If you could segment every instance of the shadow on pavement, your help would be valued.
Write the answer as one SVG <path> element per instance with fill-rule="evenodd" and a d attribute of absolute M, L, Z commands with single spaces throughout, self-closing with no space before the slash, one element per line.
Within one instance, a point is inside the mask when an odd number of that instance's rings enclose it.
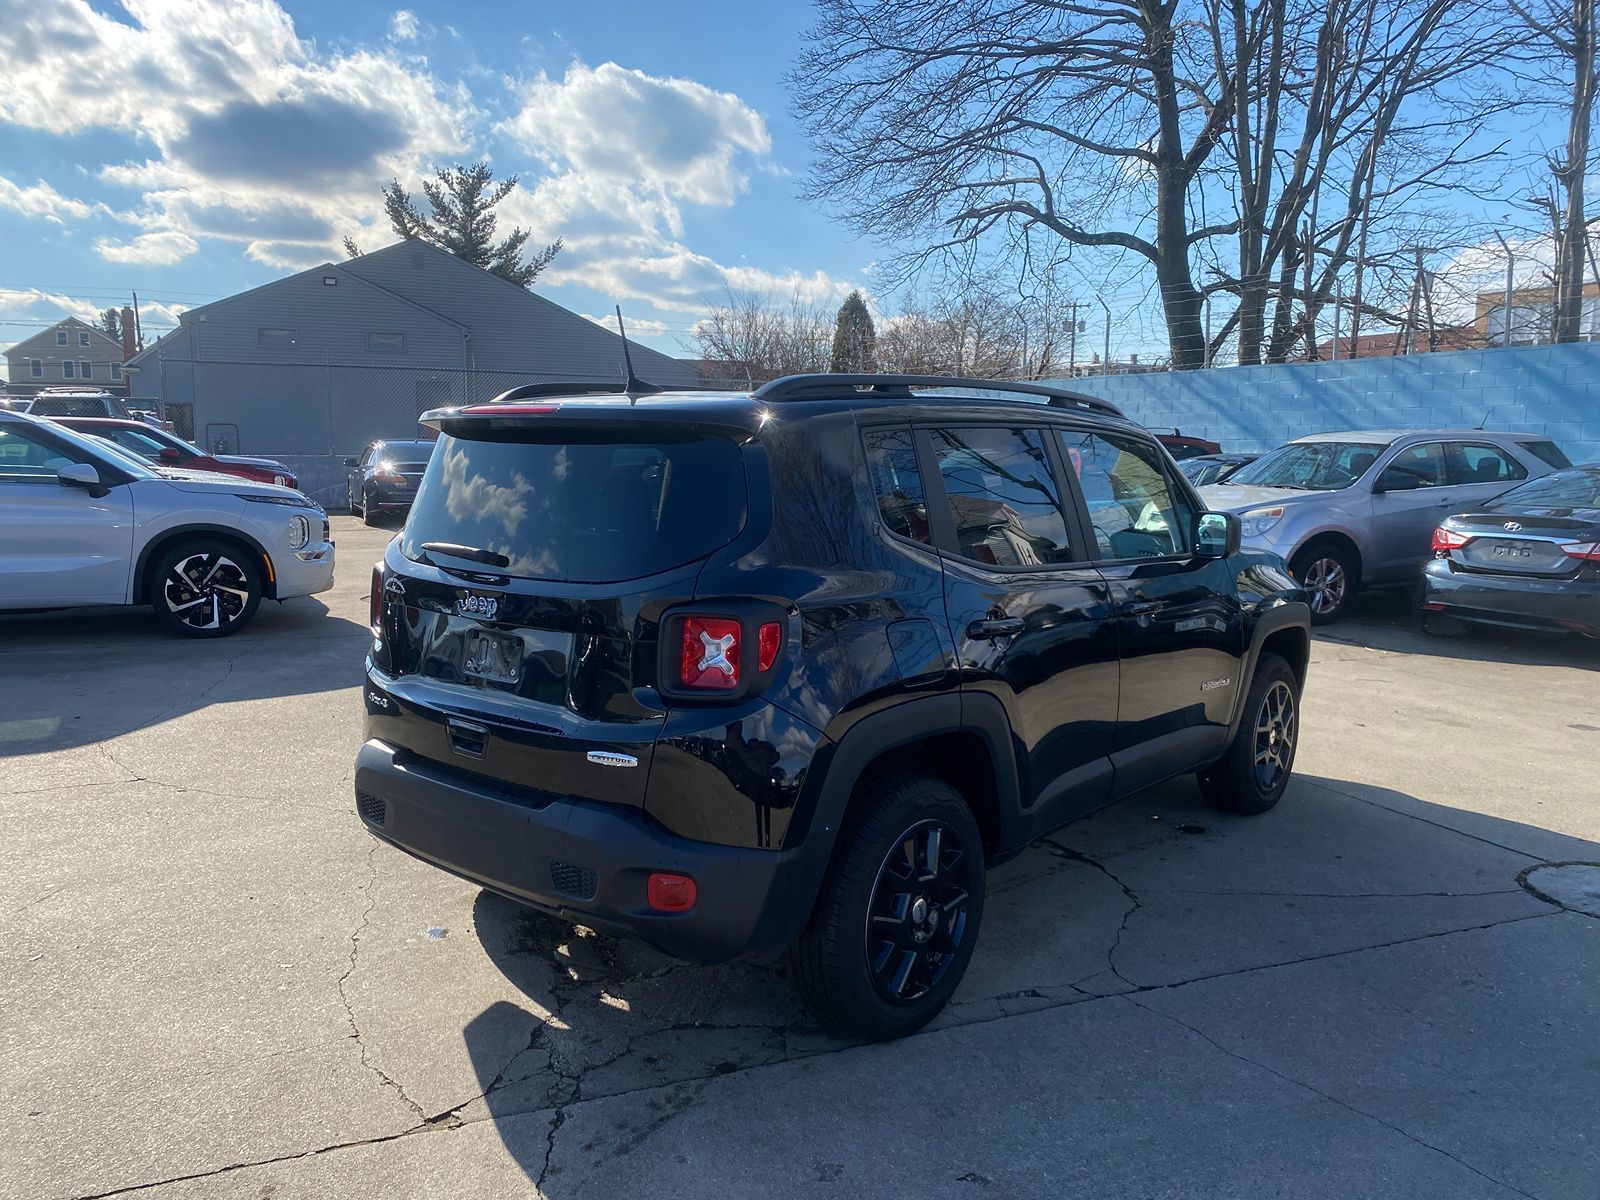
<path fill-rule="evenodd" d="M 1261 818 L 1236 817 L 1207 808 L 1188 778 L 1148 790 L 1058 832 L 990 875 L 983 936 L 955 1002 L 929 1029 L 936 1032 L 1123 995 L 1144 1006 L 1189 985 L 1244 977 L 1293 988 L 1282 970 L 1524 922 L 1564 911 L 1522 881 L 1538 864 L 1600 861 L 1600 844 L 1523 824 L 1429 803 L 1399 792 L 1335 779 L 1299 777 L 1279 809 Z M 506 1149 L 544 1195 L 589 1195 L 583 1173 L 631 1152 L 695 1105 L 720 1076 L 849 1048 L 815 1028 L 773 960 L 700 967 L 675 962 L 642 945 L 581 930 L 484 892 L 473 909 L 476 933 L 488 955 L 528 1003 L 495 1002 L 462 1030 L 481 1093 L 474 1105 L 497 1126 Z M 1373 996 L 1373 1038 L 1414 1042 L 1444 1075 L 1479 1052 L 1476 1042 L 1431 1032 L 1430 1001 L 1398 1009 Z M 1540 995 L 1522 964 L 1499 975 L 1494 957 L 1461 960 L 1473 990 L 1452 976 L 1431 982 L 1441 1011 L 1512 991 Z M 593 1113 L 584 1118 L 585 1138 L 554 1158 L 561 1128 L 577 1103 L 638 1092 L 649 1098 L 597 1111 L 628 1114 L 596 1136 Z M 1015 1080 L 1019 1097 L 1072 1090 L 1042 1061 L 1036 1077 Z M 1472 1103 L 1525 1111 L 1530 1099 L 1513 1091 L 1485 1097 L 1479 1079 Z M 1551 1111 L 1560 1135 L 1582 1140 L 1581 1118 L 1564 1105 Z M 1410 1097 L 1403 1072 L 1392 1083 L 1403 1099 L 1449 1112 L 1450 1096 Z M 1205 1042 L 1183 1041 L 1195 1061 L 1172 1069 L 1204 1071 Z M 523 1119 L 531 1113 L 549 1113 L 545 1138 Z M 882 1052 L 886 1070 L 898 1059 L 892 1047 Z M 904 1131 L 881 1129 L 887 1145 Z M 1092 1112 L 1093 1098 L 1072 1101 Z"/>
<path fill-rule="evenodd" d="M 1404 589 L 1380 589 L 1359 594 L 1348 618 L 1313 631 L 1320 640 L 1365 646 L 1376 649 L 1459 660 L 1537 666 L 1561 666 L 1600 671 L 1600 640 L 1573 634 L 1528 632 L 1437 621 L 1437 632 L 1422 632 L 1412 610 L 1412 593 Z"/>
<path fill-rule="evenodd" d="M 0 757 L 84 746 L 182 716 L 213 703 L 310 694 L 350 687 L 359 682 L 362 656 L 371 633 L 361 624 L 333 615 L 318 598 L 298 598 L 281 603 L 264 601 L 251 625 L 231 637 L 209 640 L 181 638 L 166 631 L 146 608 L 85 609 L 0 617 Z"/>

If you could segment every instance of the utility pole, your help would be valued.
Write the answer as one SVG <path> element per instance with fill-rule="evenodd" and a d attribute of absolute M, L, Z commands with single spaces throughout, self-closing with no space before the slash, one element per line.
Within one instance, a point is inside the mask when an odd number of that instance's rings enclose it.
<path fill-rule="evenodd" d="M 1102 375 L 1109 375 L 1110 357 L 1111 318 L 1109 308 L 1098 294 L 1096 300 L 1105 312 L 1104 335 L 1104 355 L 1102 363 Z"/>
<path fill-rule="evenodd" d="M 1212 333 L 1210 297 L 1209 292 L 1203 299 L 1205 329 L 1203 349 L 1203 367 L 1208 368 L 1212 365 L 1211 360 L 1211 337 Z"/>
<path fill-rule="evenodd" d="M 1332 360 L 1337 362 L 1340 357 L 1342 295 L 1342 279 L 1337 275 L 1335 281 L 1333 305 L 1334 306 L 1333 321 Z"/>
<path fill-rule="evenodd" d="M 1515 255 L 1497 228 L 1493 232 L 1505 252 L 1507 261 L 1502 316 L 1502 345 L 1508 348 L 1511 346 L 1512 322 L 1512 308 L 1514 281 Z"/>
<path fill-rule="evenodd" d="M 1081 303 L 1074 300 L 1068 303 L 1071 313 L 1069 328 L 1069 378 L 1075 377 L 1076 343 L 1076 336 L 1078 329 L 1078 310 Z"/>

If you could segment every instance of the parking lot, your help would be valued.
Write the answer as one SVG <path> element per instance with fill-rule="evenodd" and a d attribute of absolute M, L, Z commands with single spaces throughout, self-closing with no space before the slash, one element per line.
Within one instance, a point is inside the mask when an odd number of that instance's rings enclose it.
<path fill-rule="evenodd" d="M 0 624 L 0 755 L 6 837 L 0 850 L 0 1038 L 5 1048 L 0 1195 L 22 1197 L 772 1196 L 1226 1196 L 1589 1197 L 1600 1195 L 1600 898 L 1544 864 L 1600 861 L 1600 643 L 1480 636 L 1437 641 L 1411 631 L 1402 600 L 1374 596 L 1314 645 L 1296 782 L 1275 812 L 1251 820 L 1206 809 L 1189 779 L 1147 792 L 1066 830 L 992 874 L 983 938 L 955 1004 L 924 1034 L 883 1046 L 841 1044 L 809 1026 L 776 962 L 696 968 L 529 913 L 374 841 L 353 814 L 351 763 L 363 736 L 358 683 L 365 642 L 367 569 L 390 534 L 335 517 L 340 568 L 334 592 L 264 609 L 247 632 L 219 643 L 174 640 L 141 611 L 9 618 Z"/>

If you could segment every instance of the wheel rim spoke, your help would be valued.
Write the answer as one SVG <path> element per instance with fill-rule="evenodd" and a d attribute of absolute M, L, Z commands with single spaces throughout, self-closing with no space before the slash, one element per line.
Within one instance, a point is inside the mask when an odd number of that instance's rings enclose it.
<path fill-rule="evenodd" d="M 913 1003 L 927 994 L 947 974 L 963 945 L 973 890 L 969 853 L 952 826 L 932 819 L 917 822 L 890 845 L 870 895 L 865 932 L 867 962 L 875 988 L 884 998 L 896 1004 Z"/>

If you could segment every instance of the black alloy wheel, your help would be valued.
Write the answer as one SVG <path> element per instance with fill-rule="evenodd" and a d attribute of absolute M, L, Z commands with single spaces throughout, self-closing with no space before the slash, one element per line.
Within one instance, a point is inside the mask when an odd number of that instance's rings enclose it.
<path fill-rule="evenodd" d="M 939 984 L 959 953 L 967 928 L 967 916 L 972 884 L 969 867 L 970 852 L 960 844 L 960 834 L 937 820 L 923 820 L 908 828 L 890 849 L 878 871 L 869 908 L 866 931 L 867 957 L 875 988 L 890 1003 L 903 1004 L 921 999 Z"/>
<path fill-rule="evenodd" d="M 1261 814 L 1278 804 L 1291 779 L 1298 738 L 1300 679 L 1280 655 L 1263 652 L 1259 657 L 1237 731 L 1222 758 L 1196 775 L 1201 792 L 1214 807 L 1237 814 Z"/>

